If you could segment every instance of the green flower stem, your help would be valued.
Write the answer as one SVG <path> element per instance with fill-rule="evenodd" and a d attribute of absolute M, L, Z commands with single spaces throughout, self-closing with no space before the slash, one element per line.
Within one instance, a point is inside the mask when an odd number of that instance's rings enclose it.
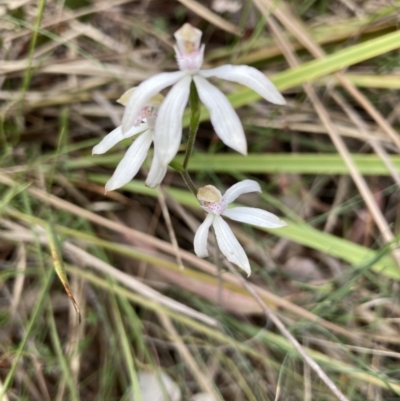
<path fill-rule="evenodd" d="M 189 189 L 197 199 L 197 189 L 190 176 L 190 175 L 186 169 L 179 163 L 173 160 L 169 165 L 171 167 L 182 175 L 182 177 L 185 183 Z"/>
<path fill-rule="evenodd" d="M 190 106 L 191 110 L 190 117 L 189 136 L 186 149 L 183 165 L 184 170 L 186 170 L 193 150 L 195 140 L 199 125 L 201 110 L 200 106 L 200 102 L 197 90 L 195 85 L 193 81 L 191 83 L 189 100 L 190 102 Z"/>
<path fill-rule="evenodd" d="M 198 192 L 196 187 L 191 179 L 191 178 L 187 170 L 183 170 L 185 171 L 181 171 L 181 174 L 183 179 L 190 190 L 196 198 L 197 200 L 197 192 Z"/>

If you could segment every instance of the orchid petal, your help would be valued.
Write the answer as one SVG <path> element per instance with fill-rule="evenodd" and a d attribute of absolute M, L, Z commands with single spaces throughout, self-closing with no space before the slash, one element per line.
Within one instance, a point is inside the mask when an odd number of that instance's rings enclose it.
<path fill-rule="evenodd" d="M 135 91 L 136 91 L 137 87 L 132 87 L 122 94 L 120 98 L 116 100 L 116 102 L 122 104 L 120 105 L 126 106 L 128 103 L 130 98 Z M 147 102 L 146 103 L 145 107 L 148 106 L 154 106 L 158 108 L 164 99 L 164 96 L 159 93 L 153 97 Z"/>
<path fill-rule="evenodd" d="M 219 216 L 214 216 L 213 227 L 215 232 L 218 245 L 221 251 L 224 255 L 230 262 L 235 264 L 244 270 L 249 276 L 251 271 L 251 270 L 248 258 L 243 248 L 239 242 L 234 235 L 228 224 Z"/>
<path fill-rule="evenodd" d="M 228 146 L 242 154 L 247 155 L 247 144 L 246 139 L 242 125 L 238 116 L 226 97 L 221 91 L 202 77 L 195 75 L 193 78 L 195 82 L 198 93 L 201 100 L 206 106 L 210 113 L 210 118 L 215 131 L 222 141 Z"/>
<path fill-rule="evenodd" d="M 118 127 L 104 137 L 101 142 L 94 147 L 91 154 L 102 154 L 106 152 L 122 140 L 133 136 L 145 131 L 148 127 L 147 123 L 143 123 L 138 126 L 134 126 L 124 134 L 122 132 L 121 126 Z"/>
<path fill-rule="evenodd" d="M 113 175 L 107 183 L 105 187 L 106 191 L 112 191 L 128 183 L 137 174 L 147 155 L 153 139 L 153 134 L 152 130 L 148 130 L 137 138 L 129 148 L 118 165 Z"/>
<path fill-rule="evenodd" d="M 197 256 L 203 258 L 208 256 L 208 246 L 207 248 L 209 230 L 214 218 L 214 214 L 208 214 L 206 218 L 202 224 L 201 224 L 196 232 L 194 239 L 194 250 Z"/>
<path fill-rule="evenodd" d="M 250 88 L 264 98 L 272 103 L 281 105 L 286 104 L 286 101 L 273 84 L 262 72 L 252 67 L 244 65 L 237 66 L 229 65 L 226 65 L 212 69 L 199 71 L 199 74 L 205 78 L 216 77 L 235 82 Z"/>
<path fill-rule="evenodd" d="M 134 91 L 130 97 L 123 117 L 122 126 L 122 131 L 127 132 L 131 126 L 133 126 L 136 118 L 141 110 L 153 96 L 157 95 L 159 92 L 167 87 L 172 85 L 178 81 L 186 72 L 178 71 L 177 72 L 167 73 L 160 73 L 142 82 Z"/>
<path fill-rule="evenodd" d="M 228 204 L 232 202 L 236 199 L 241 195 L 246 193 L 255 192 L 261 192 L 261 190 L 260 186 L 256 181 L 250 180 L 244 180 L 240 182 L 239 182 L 228 189 L 223 196 L 223 198 L 226 202 Z"/>
<path fill-rule="evenodd" d="M 165 176 L 167 171 L 167 166 L 163 166 L 160 162 L 157 156 L 154 153 L 154 155 L 150 169 L 146 180 L 145 185 L 151 188 L 155 188 L 156 187 L 161 183 Z"/>
<path fill-rule="evenodd" d="M 155 144 L 155 152 L 161 163 L 165 166 L 174 158 L 178 151 L 180 145 L 182 133 L 182 116 L 188 100 L 190 90 L 191 76 L 186 75 L 172 87 L 159 109 L 155 125 L 155 134 L 154 138 Z"/>
<path fill-rule="evenodd" d="M 288 225 L 277 216 L 271 213 L 261 209 L 249 207 L 233 207 L 235 208 L 225 210 L 222 215 L 227 217 L 233 220 L 249 224 L 260 227 L 269 228 L 279 228 Z"/>

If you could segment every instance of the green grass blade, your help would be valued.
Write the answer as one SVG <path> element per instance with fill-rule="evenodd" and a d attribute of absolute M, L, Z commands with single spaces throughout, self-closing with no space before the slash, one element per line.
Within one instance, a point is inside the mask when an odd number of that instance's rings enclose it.
<path fill-rule="evenodd" d="M 79 322 L 81 321 L 81 317 L 80 310 L 70 288 L 68 278 L 65 271 L 63 259 L 62 254 L 60 247 L 59 240 L 52 224 L 53 223 L 48 223 L 46 227 L 47 234 L 49 241 L 49 246 L 52 258 L 54 269 L 63 285 L 66 293 L 73 305 L 78 316 Z"/>
<path fill-rule="evenodd" d="M 41 291 L 34 306 L 32 313 L 28 323 L 25 327 L 24 335 L 22 339 L 14 356 L 12 364 L 5 379 L 3 383 L 2 389 L 0 391 L 0 400 L 2 400 L 12 382 L 15 373 L 21 357 L 24 350 L 29 337 L 31 335 L 34 325 L 43 309 L 46 297 L 47 297 L 53 277 L 53 270 L 46 272 L 46 276 L 44 277 L 43 284 Z"/>
<path fill-rule="evenodd" d="M 210 171 L 217 173 L 230 173 L 234 172 L 249 173 L 281 173 L 310 174 L 315 175 L 316 171 L 320 174 L 343 174 L 348 175 L 349 171 L 339 154 L 330 153 L 272 154 L 267 153 L 261 154 L 250 154 L 245 157 L 236 153 L 226 154 L 214 154 L 196 153 L 191 158 L 188 168 L 189 172 Z M 380 157 L 374 154 L 359 154 L 352 157 L 360 172 L 364 175 L 389 176 L 390 173 Z M 66 161 L 64 165 L 66 169 L 71 170 L 79 168 L 86 168 L 95 165 L 115 167 L 121 159 L 121 154 L 111 154 L 109 155 L 84 157 Z M 400 170 L 400 156 L 391 154 L 390 158 L 393 164 Z M 181 164 L 183 161 L 183 156 L 179 155 L 173 160 Z"/>
<path fill-rule="evenodd" d="M 128 338 L 122 319 L 119 306 L 117 300 L 114 296 L 112 297 L 113 313 L 116 327 L 123 351 L 123 354 L 128 374 L 130 380 L 130 384 L 133 391 L 135 401 L 142 401 L 142 398 L 138 379 L 132 354 L 132 350 L 130 346 L 130 341 Z"/>
<path fill-rule="evenodd" d="M 70 369 L 63 351 L 61 342 L 58 334 L 57 329 L 52 310 L 49 306 L 49 317 L 50 335 L 53 346 L 56 354 L 59 361 L 60 368 L 62 375 L 66 382 L 69 390 L 70 396 L 71 401 L 80 401 L 78 390 L 74 384 Z"/>

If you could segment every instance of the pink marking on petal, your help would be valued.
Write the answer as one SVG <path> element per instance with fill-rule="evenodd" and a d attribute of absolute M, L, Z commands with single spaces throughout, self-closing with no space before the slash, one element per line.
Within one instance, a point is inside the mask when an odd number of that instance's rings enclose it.
<path fill-rule="evenodd" d="M 141 109 L 141 110 L 136 118 L 134 122 L 134 126 L 138 126 L 143 123 L 147 121 L 153 117 L 155 118 L 157 115 L 158 108 L 157 108 L 153 106 L 146 106 Z"/>
<path fill-rule="evenodd" d="M 198 72 L 201 67 L 203 63 L 204 51 L 204 44 L 200 49 L 196 49 L 189 53 L 187 52 L 182 52 L 177 48 L 175 48 L 176 55 L 176 59 L 179 67 L 181 71 Z"/>
<path fill-rule="evenodd" d="M 220 215 L 226 210 L 227 206 L 227 204 L 223 198 L 221 201 L 217 202 L 203 202 L 202 205 L 203 209 L 208 212 L 216 215 Z"/>

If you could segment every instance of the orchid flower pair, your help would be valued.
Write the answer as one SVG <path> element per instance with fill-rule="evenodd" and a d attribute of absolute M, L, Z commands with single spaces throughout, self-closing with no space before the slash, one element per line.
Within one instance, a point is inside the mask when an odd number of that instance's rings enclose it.
<path fill-rule="evenodd" d="M 220 78 L 247 86 L 269 101 L 276 104 L 285 104 L 285 100 L 268 78 L 257 69 L 244 65 L 238 66 L 228 65 L 201 71 L 205 46 L 200 44 L 202 32 L 189 24 L 185 24 L 174 35 L 177 43 L 175 49 L 177 62 L 180 70 L 175 72 L 157 74 L 141 83 L 138 87 L 130 89 L 118 101 L 126 107 L 121 126 L 110 133 L 93 149 L 93 154 L 102 154 L 123 139 L 138 136 L 126 153 L 106 186 L 107 192 L 116 189 L 126 184 L 136 175 L 144 161 L 152 143 L 154 142 L 154 154 L 149 173 L 146 180 L 146 185 L 153 188 L 161 183 L 167 171 L 168 165 L 176 156 L 181 142 L 183 113 L 188 101 L 192 80 L 195 85 L 200 99 L 209 110 L 211 123 L 222 142 L 243 155 L 247 155 L 247 144 L 242 124 L 234 109 L 223 93 L 206 79 L 212 77 Z M 199 190 L 198 198 L 204 208 L 209 214 L 197 233 L 195 239 L 195 251 L 198 256 L 207 256 L 207 236 L 211 223 L 215 230 L 218 244 L 223 254 L 232 262 L 238 265 L 249 274 L 250 266 L 246 255 L 227 224 L 220 216 L 221 214 L 235 220 L 264 227 L 273 228 L 281 227 L 285 224 L 275 216 L 259 209 L 247 208 L 226 209 L 227 205 L 242 193 L 261 190 L 257 183 L 248 179 L 229 189 L 223 197 L 215 187 L 209 186 Z M 172 85 L 164 100 L 160 92 Z M 204 190 L 208 195 L 213 194 L 211 200 L 204 199 Z"/>
<path fill-rule="evenodd" d="M 150 187 L 155 187 L 160 184 L 166 173 L 168 164 L 173 160 L 178 151 L 182 135 L 182 118 L 184 110 L 187 104 L 192 80 L 195 84 L 201 101 L 205 104 L 210 113 L 210 118 L 215 131 L 225 144 L 240 153 L 247 155 L 247 144 L 243 128 L 239 118 L 225 95 L 216 87 L 206 80 L 210 77 L 218 77 L 250 87 L 264 98 L 275 104 L 285 104 L 285 100 L 272 83 L 264 74 L 254 68 L 245 65 L 239 66 L 227 65 L 207 70 L 201 70 L 204 52 L 204 45 L 200 45 L 202 32 L 186 23 L 182 28 L 175 33 L 177 44 L 175 48 L 176 56 L 180 71 L 158 74 L 142 82 L 135 90 L 128 91 L 120 100 L 126 107 L 123 118 L 122 125 L 105 137 L 103 141 L 92 150 L 94 154 L 104 153 L 119 141 L 150 129 L 151 133 L 144 137 L 140 135 L 141 143 L 128 150 L 132 165 L 142 164 L 144 160 L 143 156 L 150 147 L 149 140 L 150 136 L 154 142 L 154 159 L 146 184 Z M 106 186 L 107 190 L 114 190 L 128 182 L 136 175 L 138 169 L 118 168 Z M 156 96 L 164 89 L 173 85 L 165 99 L 156 106 L 152 100 Z M 150 106 L 153 112 L 152 116 L 141 119 Z M 121 163 L 125 164 L 125 157 Z M 157 175 L 154 170 L 159 170 Z"/>

